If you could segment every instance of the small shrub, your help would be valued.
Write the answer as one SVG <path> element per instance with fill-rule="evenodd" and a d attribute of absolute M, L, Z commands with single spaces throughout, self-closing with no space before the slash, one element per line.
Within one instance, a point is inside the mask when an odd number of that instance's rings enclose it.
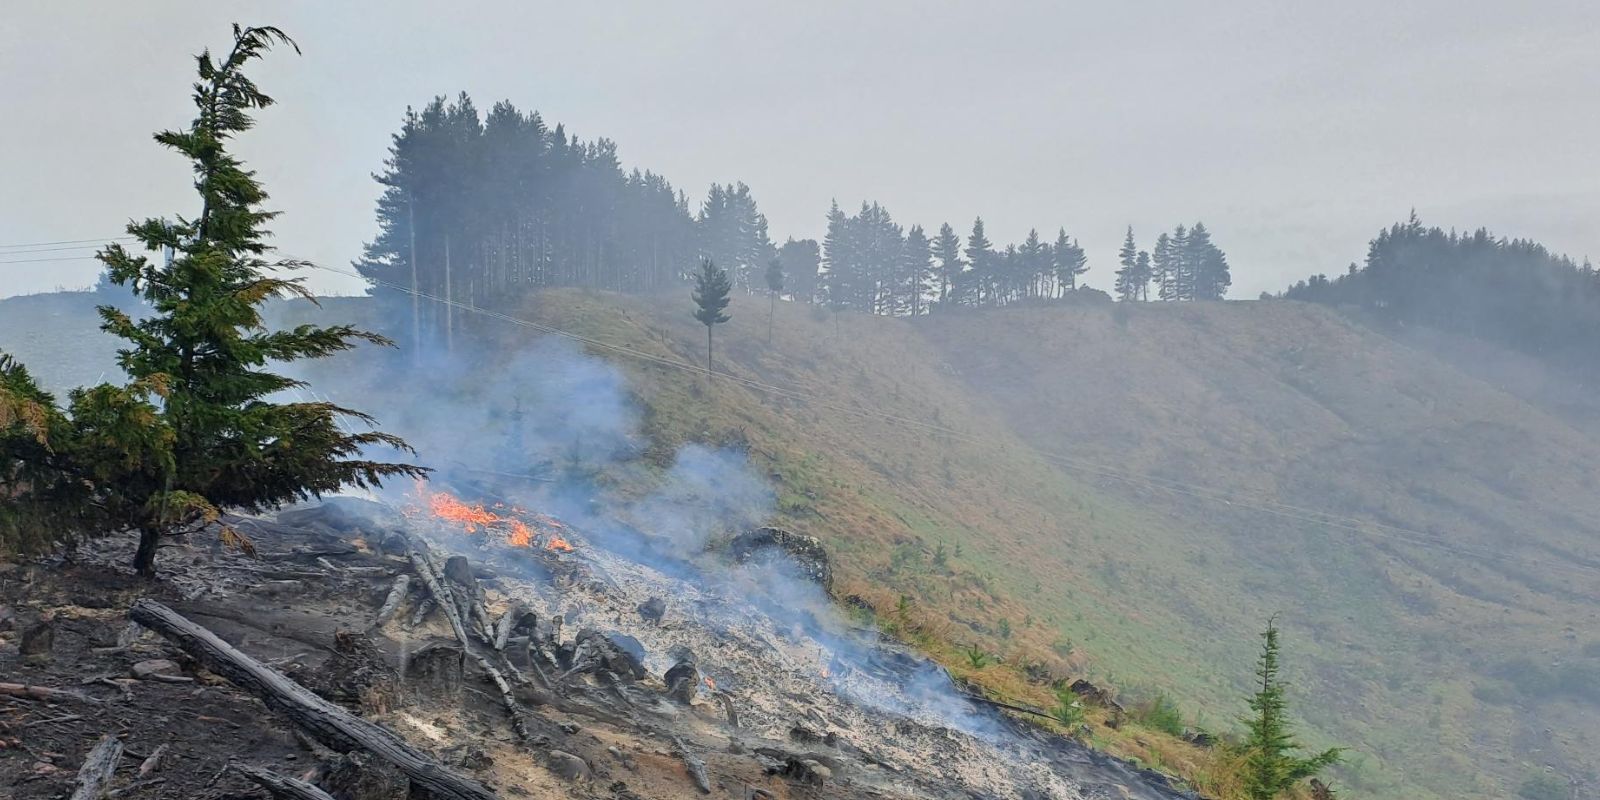
<path fill-rule="evenodd" d="M 1056 703 L 1050 710 L 1051 717 L 1062 726 L 1072 729 L 1084 722 L 1085 712 L 1081 704 L 1069 689 L 1059 687 L 1056 691 Z"/>
<path fill-rule="evenodd" d="M 1147 728 L 1164 732 L 1174 736 L 1183 736 L 1184 726 L 1181 714 L 1175 702 L 1166 693 L 1159 693 L 1152 699 L 1135 708 L 1135 719 Z"/>
<path fill-rule="evenodd" d="M 990 663 L 991 659 L 990 655 L 976 644 L 965 647 L 963 653 L 968 660 L 971 667 L 975 669 L 980 669 L 986 666 Z"/>
<path fill-rule="evenodd" d="M 1557 775 L 1546 773 L 1531 774 L 1521 783 L 1518 789 L 1518 796 L 1527 800 L 1568 800 L 1572 797 L 1568 783 Z"/>

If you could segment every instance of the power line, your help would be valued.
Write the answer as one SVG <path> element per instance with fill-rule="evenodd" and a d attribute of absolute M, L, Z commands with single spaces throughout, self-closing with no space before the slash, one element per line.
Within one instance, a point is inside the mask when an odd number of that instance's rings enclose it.
<path fill-rule="evenodd" d="M 1386 538 L 1373 530 L 1387 531 L 1387 538 L 1419 547 L 1439 549 L 1467 557 L 1491 561 L 1512 560 L 1553 569 L 1600 573 L 1600 567 L 1578 562 L 1561 562 L 1493 551 L 1453 542 L 1423 531 L 1315 510 L 1267 499 L 1249 499 L 1222 490 L 1136 474 L 1062 454 L 1034 449 L 1035 453 L 1049 463 L 1141 487 L 1217 502 L 1309 524 L 1351 531 L 1375 538 Z M 707 375 L 704 367 L 591 338 L 569 331 L 423 292 L 398 284 L 312 263 L 312 268 L 358 278 L 423 299 L 572 340 L 662 366 Z M 762 392 L 817 405 L 850 414 L 888 421 L 942 434 L 971 444 L 985 444 L 979 437 L 924 420 L 844 404 L 816 395 L 714 370 L 709 374 Z"/>
<path fill-rule="evenodd" d="M 102 243 L 112 241 L 123 241 L 135 238 L 127 235 L 118 235 L 120 236 L 103 237 L 84 239 L 10 244 L 0 244 L 0 250 L 7 250 L 15 248 L 21 248 L 42 247 L 56 245 L 87 244 Z"/>
<path fill-rule="evenodd" d="M 0 264 L 15 264 L 70 261 L 92 261 L 97 260 L 96 256 L 69 256 L 26 259 L 0 260 Z"/>
<path fill-rule="evenodd" d="M 76 245 L 49 247 L 41 247 L 0 251 L 0 255 L 8 256 L 39 253 L 78 251 L 98 251 L 104 244 L 82 244 Z"/>

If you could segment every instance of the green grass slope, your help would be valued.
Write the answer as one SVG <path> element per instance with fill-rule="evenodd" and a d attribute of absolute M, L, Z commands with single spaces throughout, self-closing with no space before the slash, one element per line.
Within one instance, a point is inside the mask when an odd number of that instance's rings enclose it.
<path fill-rule="evenodd" d="M 1098 479 L 1097 488 L 1163 518 L 1145 533 L 1162 544 L 1105 555 L 1138 576 L 1126 596 L 1180 610 L 1189 629 L 1166 632 L 1170 644 L 1228 658 L 1225 647 L 1264 614 L 1281 613 L 1292 635 L 1298 694 L 1317 734 L 1356 747 L 1354 779 L 1364 795 L 1419 796 L 1399 780 L 1425 785 L 1441 796 L 1508 796 L 1528 776 L 1552 766 L 1563 775 L 1589 779 L 1600 734 L 1593 713 L 1600 695 L 1600 510 L 1593 473 L 1600 451 L 1592 437 L 1504 391 L 1316 306 L 1271 302 L 1098 309 L 1042 308 L 931 319 L 918 326 L 970 388 L 1038 448 L 1144 481 Z M 1323 512 L 1339 515 L 1332 525 L 1317 522 Z"/>

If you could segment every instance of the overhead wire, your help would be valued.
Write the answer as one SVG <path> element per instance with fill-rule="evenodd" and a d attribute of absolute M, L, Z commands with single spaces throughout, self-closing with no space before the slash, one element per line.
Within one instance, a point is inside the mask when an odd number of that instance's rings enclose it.
<path fill-rule="evenodd" d="M 136 238 L 128 235 L 120 235 L 116 236 L 68 240 L 49 241 L 24 243 L 0 244 L 0 250 L 8 250 L 16 248 L 24 248 L 43 247 L 57 245 L 83 245 L 96 244 L 114 241 L 124 241 Z"/>

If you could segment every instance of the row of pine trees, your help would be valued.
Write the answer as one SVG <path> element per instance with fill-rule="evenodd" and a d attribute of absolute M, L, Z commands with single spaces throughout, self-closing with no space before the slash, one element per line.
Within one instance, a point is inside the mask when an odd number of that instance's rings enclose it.
<path fill-rule="evenodd" d="M 1203 222 L 1197 222 L 1190 228 L 1178 225 L 1171 234 L 1162 233 L 1157 238 L 1152 252 L 1138 249 L 1132 227 L 1128 229 L 1119 254 L 1119 262 L 1114 289 L 1118 298 L 1124 301 L 1148 300 L 1151 285 L 1156 284 L 1158 300 L 1167 301 L 1198 300 L 1221 300 L 1232 282 L 1226 256 L 1213 242 Z"/>
<path fill-rule="evenodd" d="M 1591 380 L 1600 376 L 1600 368 L 1594 357 L 1594 343 L 1600 340 L 1600 274 L 1588 260 L 1578 262 L 1530 240 L 1498 237 L 1483 229 L 1461 233 L 1423 224 L 1415 215 L 1382 231 L 1370 243 L 1363 265 L 1350 264 L 1346 273 L 1332 278 L 1320 274 L 1289 287 L 1284 298 L 1364 309 L 1373 319 L 1394 326 L 1423 326 L 1489 341 L 1516 350 Z"/>
<path fill-rule="evenodd" d="M 1082 246 L 1062 228 L 1050 242 L 1033 229 L 1021 244 L 995 245 L 978 218 L 964 237 L 947 223 L 931 233 L 919 225 L 903 226 L 879 203 L 864 203 L 854 215 L 829 208 L 824 242 L 790 239 L 776 246 L 751 190 L 744 183 L 713 184 L 697 208 L 662 175 L 621 167 L 615 142 L 602 138 L 587 142 L 505 102 L 496 103 L 485 117 L 464 92 L 453 101 L 438 97 L 420 110 L 408 109 L 378 180 L 384 188 L 377 207 L 379 230 L 356 265 L 364 277 L 448 301 L 411 305 L 421 327 L 448 331 L 453 306 L 487 307 L 536 288 L 564 286 L 647 293 L 684 284 L 704 257 L 726 270 L 736 291 L 767 291 L 766 275 L 776 259 L 790 297 L 839 309 L 891 315 L 921 315 L 940 308 L 994 306 L 1062 298 L 1080 291 L 1088 263 Z M 1124 300 L 1149 300 L 1152 282 L 1161 300 L 1221 299 L 1229 284 L 1227 261 L 1201 223 L 1160 236 L 1149 255 L 1134 248 L 1131 233 L 1117 277 L 1117 294 Z"/>

